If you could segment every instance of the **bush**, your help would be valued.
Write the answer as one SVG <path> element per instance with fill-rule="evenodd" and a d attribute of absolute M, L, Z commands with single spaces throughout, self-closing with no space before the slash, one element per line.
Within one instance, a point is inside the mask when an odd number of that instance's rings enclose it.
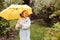
<path fill-rule="evenodd" d="M 0 36 L 1 34 L 5 34 L 10 30 L 10 26 L 8 21 L 0 17 Z"/>
<path fill-rule="evenodd" d="M 51 27 L 52 27 L 54 23 L 56 23 L 60 20 L 59 17 L 60 13 L 55 14 L 58 16 L 52 17 L 54 18 L 50 18 L 49 19 L 50 15 L 54 14 L 54 12 L 57 12 L 55 11 L 60 10 L 60 4 L 59 6 L 60 2 L 60 1 L 54 0 L 55 1 L 49 0 L 51 1 L 45 0 L 35 0 L 34 7 L 33 9 L 35 10 L 33 10 L 35 14 L 37 17 L 37 18 L 45 20 L 44 21 L 46 26 Z M 47 5 L 46 6 L 46 4 L 47 4 Z M 59 15 L 57 15 L 57 14 L 58 14 Z"/>

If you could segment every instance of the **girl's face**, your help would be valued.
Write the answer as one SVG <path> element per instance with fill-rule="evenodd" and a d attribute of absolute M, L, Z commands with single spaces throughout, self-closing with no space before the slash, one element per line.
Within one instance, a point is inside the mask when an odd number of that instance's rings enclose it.
<path fill-rule="evenodd" d="M 25 18 L 27 18 L 29 16 L 27 11 L 26 11 L 21 15 Z"/>

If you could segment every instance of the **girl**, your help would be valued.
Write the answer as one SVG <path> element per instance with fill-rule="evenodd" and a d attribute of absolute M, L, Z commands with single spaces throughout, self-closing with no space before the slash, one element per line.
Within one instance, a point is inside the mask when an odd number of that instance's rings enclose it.
<path fill-rule="evenodd" d="M 31 22 L 29 17 L 27 16 L 29 16 L 28 11 L 24 10 L 20 15 L 21 17 L 18 21 L 15 28 L 16 28 L 17 31 L 20 26 L 20 33 L 19 31 L 20 40 L 30 40 L 30 26 Z"/>

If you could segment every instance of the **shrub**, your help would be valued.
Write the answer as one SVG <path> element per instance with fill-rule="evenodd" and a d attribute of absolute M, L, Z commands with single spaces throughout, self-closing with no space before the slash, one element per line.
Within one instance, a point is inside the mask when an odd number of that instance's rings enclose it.
<path fill-rule="evenodd" d="M 46 26 L 51 27 L 53 26 L 53 24 L 58 22 L 59 20 L 59 16 L 60 14 L 57 14 L 59 15 L 55 14 L 58 15 L 53 18 L 49 18 L 50 16 L 51 15 L 55 13 L 53 12 L 57 12 L 55 11 L 60 10 L 60 4 L 59 6 L 60 2 L 60 1 L 54 0 L 55 1 L 49 0 L 51 1 L 47 0 L 35 0 L 34 7 L 33 9 L 35 10 L 33 10 L 35 14 L 37 17 L 37 18 L 45 20 L 44 21 Z M 46 6 L 46 4 L 47 4 L 47 5 Z"/>
<path fill-rule="evenodd" d="M 10 30 L 10 26 L 8 21 L 0 17 L 0 34 L 5 34 Z"/>

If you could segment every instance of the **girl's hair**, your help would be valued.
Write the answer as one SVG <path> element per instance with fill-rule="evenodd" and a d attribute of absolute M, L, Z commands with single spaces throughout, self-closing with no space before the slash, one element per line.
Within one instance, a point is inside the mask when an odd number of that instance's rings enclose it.
<path fill-rule="evenodd" d="M 28 10 L 24 10 L 20 15 L 22 17 L 23 17 L 22 14 Z M 28 12 L 27 11 L 27 13 L 28 13 Z"/>

